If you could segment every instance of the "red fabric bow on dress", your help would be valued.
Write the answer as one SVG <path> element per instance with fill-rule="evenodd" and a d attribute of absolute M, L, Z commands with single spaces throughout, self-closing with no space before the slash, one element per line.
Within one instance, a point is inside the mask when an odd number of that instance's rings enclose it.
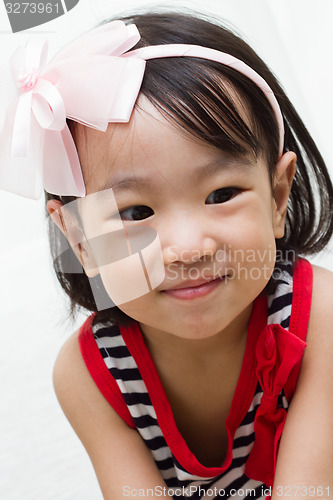
<path fill-rule="evenodd" d="M 257 361 L 256 374 L 263 391 L 261 402 L 256 414 L 254 423 L 255 441 L 246 464 L 245 472 L 248 477 L 265 483 L 267 487 L 273 486 L 274 476 L 279 443 L 287 415 L 286 410 L 278 407 L 278 398 L 292 371 L 301 362 L 306 343 L 295 335 L 283 328 L 278 324 L 267 325 L 259 336 L 256 347 L 256 357 Z"/>

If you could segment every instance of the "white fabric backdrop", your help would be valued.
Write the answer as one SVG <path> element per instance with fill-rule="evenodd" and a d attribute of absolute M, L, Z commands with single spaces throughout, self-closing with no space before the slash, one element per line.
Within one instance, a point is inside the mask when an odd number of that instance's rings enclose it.
<path fill-rule="evenodd" d="M 1 233 L 0 262 L 0 299 L 2 318 L 0 360 L 0 491 L 2 500 L 102 500 L 93 470 L 85 451 L 61 412 L 53 392 L 51 377 L 55 357 L 64 340 L 82 323 L 84 316 L 80 317 L 75 325 L 66 320 L 66 301 L 52 273 L 47 241 L 43 203 L 23 199 L 0 190 L 0 229 Z M 333 34 L 330 24 L 333 14 L 332 0 L 251 0 L 208 0 L 176 2 L 169 0 L 163 5 L 192 8 L 210 13 L 223 17 L 235 26 L 264 59 L 277 75 L 318 143 L 332 172 L 333 158 L 331 143 L 333 101 L 331 95 L 333 76 L 331 52 Z M 15 47 L 33 33 L 45 33 L 50 42 L 51 54 L 64 42 L 94 26 L 105 17 L 143 6 L 155 7 L 164 3 L 133 0 L 80 0 L 79 5 L 66 15 L 45 25 L 26 32 L 11 34 L 3 3 L 0 6 L 0 60 L 5 61 Z M 329 251 L 314 260 L 333 270 L 333 260 Z M 3 110 L 0 96 L 0 127 Z"/>

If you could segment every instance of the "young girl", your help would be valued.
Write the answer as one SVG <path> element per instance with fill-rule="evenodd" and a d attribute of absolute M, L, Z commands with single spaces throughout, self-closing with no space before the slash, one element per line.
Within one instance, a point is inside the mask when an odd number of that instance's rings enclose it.
<path fill-rule="evenodd" d="M 67 239 L 85 272 L 74 271 L 59 248 L 58 234 L 51 225 L 51 243 L 59 281 L 71 299 L 73 311 L 79 305 L 93 312 L 79 331 L 70 337 L 60 352 L 53 372 L 56 392 L 65 413 L 89 454 L 106 500 L 128 497 L 201 498 L 328 497 L 333 486 L 333 371 L 332 367 L 333 339 L 328 326 L 332 321 L 333 275 L 300 257 L 319 252 L 331 239 L 333 190 L 323 159 L 290 102 L 269 70 L 245 42 L 218 24 L 185 14 L 144 14 L 104 24 L 59 53 L 51 65 L 20 80 L 26 95 L 43 80 L 53 85 L 53 102 L 49 91 L 49 109 L 55 115 L 62 102 L 68 126 L 45 126 L 43 170 L 48 213 Z M 37 114 L 31 126 L 38 136 Z M 103 288 L 109 303 L 99 294 Z"/>

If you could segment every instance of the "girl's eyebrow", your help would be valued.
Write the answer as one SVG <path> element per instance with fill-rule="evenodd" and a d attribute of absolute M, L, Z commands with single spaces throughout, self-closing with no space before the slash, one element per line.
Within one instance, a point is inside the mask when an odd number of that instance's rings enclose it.
<path fill-rule="evenodd" d="M 238 173 L 253 173 L 255 169 L 254 162 L 252 162 L 246 157 L 235 158 L 237 157 L 228 158 L 222 157 L 224 158 L 219 158 L 199 167 L 194 168 L 193 172 L 191 172 L 191 177 L 194 182 L 198 182 L 208 176 L 213 176 L 221 172 L 224 172 L 232 169 Z M 111 189 L 115 191 L 121 191 L 143 189 L 149 190 L 156 188 L 156 184 L 149 175 L 138 175 L 140 176 L 121 174 L 110 177 L 99 189 L 101 192 L 108 189 Z"/>
<path fill-rule="evenodd" d="M 197 168 L 193 172 L 192 178 L 197 182 L 201 180 L 206 176 L 212 176 L 221 172 L 231 171 L 231 169 L 239 173 L 249 173 L 254 172 L 255 168 L 254 162 L 245 156 L 235 157 L 225 157 L 219 158 Z"/>

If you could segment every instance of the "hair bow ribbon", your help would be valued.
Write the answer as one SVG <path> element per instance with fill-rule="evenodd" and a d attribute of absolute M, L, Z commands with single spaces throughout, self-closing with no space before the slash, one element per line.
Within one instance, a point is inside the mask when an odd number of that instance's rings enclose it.
<path fill-rule="evenodd" d="M 119 57 L 137 43 L 141 38 L 135 25 L 126 26 L 122 21 L 115 21 L 96 28 L 63 48 L 47 65 L 47 41 L 40 39 L 30 39 L 25 48 L 20 48 L 15 52 L 10 61 L 12 75 L 19 94 L 8 107 L 5 123 L 0 136 L 0 187 L 29 198 L 39 198 L 43 187 L 51 193 L 63 195 L 85 196 L 85 187 L 77 151 L 66 122 L 66 117 L 98 130 L 105 131 L 109 122 L 128 122 L 142 82 L 146 61 L 139 59 L 130 59 Z"/>
<path fill-rule="evenodd" d="M 15 158 L 22 158 L 27 157 L 30 132 L 31 118 L 34 115 L 38 123 L 43 129 L 47 129 L 60 131 L 65 127 L 66 119 L 65 107 L 61 96 L 55 85 L 40 76 L 42 69 L 46 66 L 47 48 L 47 41 L 40 39 L 30 39 L 25 49 L 19 48 L 14 54 L 11 59 L 11 67 L 13 76 L 17 86 L 22 92 L 18 99 L 14 120 L 11 149 L 11 155 Z"/>

